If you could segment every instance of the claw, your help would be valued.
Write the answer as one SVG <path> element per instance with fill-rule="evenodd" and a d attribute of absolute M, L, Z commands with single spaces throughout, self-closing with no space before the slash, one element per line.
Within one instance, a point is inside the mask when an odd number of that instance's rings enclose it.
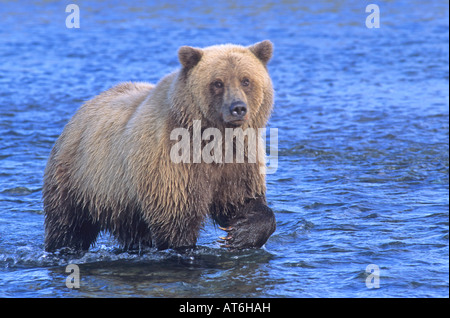
<path fill-rule="evenodd" d="M 232 246 L 226 243 L 228 243 L 225 238 L 220 237 L 221 239 L 225 239 L 223 240 L 217 240 L 218 243 L 220 243 L 220 247 L 223 248 L 229 248 Z"/>
<path fill-rule="evenodd" d="M 219 229 L 227 232 L 228 235 L 225 237 L 219 237 L 219 239 L 221 239 L 216 241 L 221 244 L 220 247 L 223 248 L 230 248 L 233 246 L 229 244 L 231 239 L 232 239 L 232 236 L 230 232 L 231 231 L 233 230 L 233 227 L 229 226 L 230 227 L 224 227 L 218 226 Z"/>

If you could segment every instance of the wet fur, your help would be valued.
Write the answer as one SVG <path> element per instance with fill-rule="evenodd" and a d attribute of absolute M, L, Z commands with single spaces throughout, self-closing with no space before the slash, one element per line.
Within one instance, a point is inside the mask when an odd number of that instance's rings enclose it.
<path fill-rule="evenodd" d="M 170 159 L 170 150 L 176 141 L 169 139 L 170 133 L 174 128 L 183 127 L 192 130 L 193 120 L 201 120 L 203 128 L 216 127 L 223 131 L 226 126 L 210 112 L 211 107 L 217 108 L 219 101 L 206 91 L 213 71 L 228 76 L 227 65 L 233 64 L 236 70 L 244 69 L 251 73 L 255 80 L 254 95 L 247 94 L 251 117 L 242 129 L 249 127 L 260 128 L 265 126 L 272 110 L 273 96 L 271 82 L 262 59 L 264 52 L 257 52 L 255 48 L 247 48 L 231 45 L 225 45 L 204 49 L 196 56 L 184 56 L 181 48 L 179 55 L 183 68 L 163 78 L 156 86 L 146 83 L 124 83 L 114 87 L 84 104 L 71 119 L 54 145 L 45 171 L 43 191 L 46 235 L 45 247 L 48 252 L 64 247 L 86 250 L 93 244 L 101 231 L 111 232 L 125 248 L 135 248 L 145 246 L 155 246 L 159 249 L 194 246 L 206 217 L 210 214 L 219 225 L 229 226 L 245 219 L 255 211 L 266 211 L 265 194 L 265 175 L 260 173 L 260 168 L 264 168 L 264 152 L 258 153 L 256 164 L 246 163 L 209 164 L 203 163 L 173 163 Z M 249 239 L 242 238 L 242 245 L 236 237 L 236 247 L 260 247 L 275 229 L 274 217 L 264 212 L 267 216 L 248 225 L 256 234 L 260 228 L 261 238 Z"/>

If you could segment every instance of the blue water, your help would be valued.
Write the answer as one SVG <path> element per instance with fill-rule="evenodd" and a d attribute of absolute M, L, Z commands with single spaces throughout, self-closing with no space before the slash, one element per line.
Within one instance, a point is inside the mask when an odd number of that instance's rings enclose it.
<path fill-rule="evenodd" d="M 42 1 L 0 2 L 0 297 L 106 297 L 111 296 L 188 297 L 449 297 L 449 13 L 448 1 L 378 1 L 380 12 L 380 28 L 366 28 L 366 1 L 181 1 L 173 3 L 129 1 L 76 1 L 80 9 L 80 29 L 66 29 L 66 3 Z M 180 255 L 173 251 L 147 252 L 142 255 L 122 252 L 112 238 L 104 234 L 89 252 L 78 254 L 48 254 L 43 251 L 43 210 L 41 196 L 43 169 L 52 146 L 69 119 L 84 101 L 122 81 L 156 81 L 178 67 L 177 50 L 181 45 L 204 46 L 228 42 L 247 45 L 269 38 L 276 47 L 269 68 L 276 92 L 274 112 L 269 125 L 279 131 L 279 159 L 277 172 L 267 176 L 267 198 L 277 217 L 277 230 L 262 250 L 230 252 L 220 248 L 215 240 L 224 233 L 209 223 L 202 232 L 197 250 Z M 67 289 L 65 267 L 71 263 L 79 265 L 82 283 L 79 289 Z M 376 282 L 365 269 L 370 263 L 378 267 L 379 288 L 368 288 L 365 281 Z"/>

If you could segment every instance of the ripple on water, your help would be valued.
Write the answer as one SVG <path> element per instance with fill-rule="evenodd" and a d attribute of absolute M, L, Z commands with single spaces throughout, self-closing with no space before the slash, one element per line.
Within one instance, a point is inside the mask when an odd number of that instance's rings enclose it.
<path fill-rule="evenodd" d="M 303 7 L 288 1 L 265 4 L 250 1 L 238 6 L 218 1 L 200 5 L 186 1 L 178 6 L 140 3 L 131 0 L 111 8 L 104 2 L 85 3 L 82 7 L 82 27 L 74 31 L 49 22 L 61 20 L 61 6 L 56 2 L 22 3 L 2 1 L 0 48 L 0 200 L 0 296 L 34 297 L 38 296 L 81 297 L 111 296 L 188 297 L 299 297 L 437 297 L 448 296 L 448 157 L 448 3 L 440 1 L 414 3 L 414 10 L 404 10 L 404 3 L 380 4 L 385 20 L 380 29 L 367 29 L 361 22 L 361 11 L 346 1 L 337 6 L 328 1 L 310 1 Z M 221 249 L 214 241 L 223 233 L 208 223 L 202 231 L 198 249 L 184 253 L 148 250 L 135 253 L 121 251 L 114 240 L 105 234 L 87 253 L 45 253 L 41 192 L 44 167 L 52 146 L 73 113 L 86 100 L 121 81 L 156 81 L 179 66 L 176 51 L 180 45 L 206 46 L 216 44 L 218 40 L 246 45 L 268 37 L 275 43 L 275 54 L 268 66 L 275 88 L 275 107 L 269 126 L 279 130 L 278 170 L 267 178 L 267 200 L 276 213 L 277 229 L 263 250 L 232 252 Z M 65 286 L 65 267 L 72 261 L 82 268 L 83 289 L 70 291 Z M 365 285 L 367 264 L 379 264 L 382 273 L 381 288 L 369 290 Z M 18 16 L 46 16 L 44 20 L 18 19 Z"/>

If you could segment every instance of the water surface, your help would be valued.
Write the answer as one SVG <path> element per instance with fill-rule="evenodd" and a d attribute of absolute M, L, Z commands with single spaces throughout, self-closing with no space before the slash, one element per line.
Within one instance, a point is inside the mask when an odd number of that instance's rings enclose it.
<path fill-rule="evenodd" d="M 0 2 L 0 297 L 105 297 L 114 296 L 161 297 L 449 297 L 448 231 L 449 185 L 448 1 L 386 1 L 380 3 L 381 25 L 378 29 L 365 28 L 365 3 L 360 1 L 267 1 L 225 2 L 195 1 L 170 3 L 132 1 L 77 1 L 81 13 L 79 29 L 66 29 L 65 3 L 48 1 Z M 209 223 L 203 231 L 196 250 L 181 254 L 172 251 L 133 253 L 123 253 L 107 234 L 89 252 L 78 254 L 48 254 L 43 251 L 42 175 L 51 147 L 67 122 L 82 102 L 122 81 L 156 81 L 179 66 L 176 51 L 181 45 L 204 46 L 227 42 L 248 45 L 268 38 L 275 44 L 275 54 L 269 65 L 276 92 L 274 112 L 269 124 L 279 131 L 279 159 L 277 172 L 267 176 L 267 198 L 277 217 L 277 230 L 262 250 L 231 252 L 221 249 L 215 241 L 224 233 Z M 67 289 L 65 267 L 71 263 L 78 264 L 81 272 L 81 289 Z M 366 266 L 374 263 L 380 270 L 380 288 L 368 288 Z"/>

